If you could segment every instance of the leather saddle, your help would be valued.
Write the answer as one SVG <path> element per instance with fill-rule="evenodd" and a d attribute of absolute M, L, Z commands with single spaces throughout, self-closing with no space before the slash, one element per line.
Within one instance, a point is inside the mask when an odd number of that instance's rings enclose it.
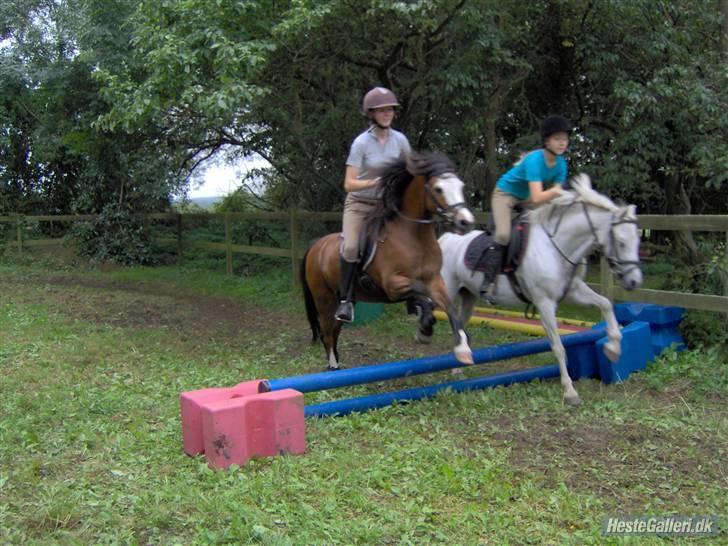
<path fill-rule="evenodd" d="M 521 214 L 512 220 L 511 238 L 507 250 L 504 254 L 501 272 L 507 274 L 514 273 L 520 264 L 526 248 L 530 223 L 529 225 L 525 215 Z M 491 216 L 483 233 L 471 241 L 465 253 L 464 262 L 467 269 L 474 271 L 484 271 L 485 258 L 488 250 L 494 241 L 495 231 L 493 221 Z"/>
<path fill-rule="evenodd" d="M 372 262 L 377 251 L 378 245 L 378 238 L 368 234 L 366 230 L 361 230 L 359 237 L 359 259 L 355 279 L 356 284 L 362 289 L 367 292 L 384 297 L 384 292 L 379 288 L 366 271 L 369 266 Z M 341 240 L 343 245 L 343 234 Z"/>

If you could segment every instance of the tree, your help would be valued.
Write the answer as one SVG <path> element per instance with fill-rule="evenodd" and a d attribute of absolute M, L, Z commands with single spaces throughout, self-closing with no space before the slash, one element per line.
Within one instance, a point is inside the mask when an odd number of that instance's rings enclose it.
<path fill-rule="evenodd" d="M 720 212 L 725 208 L 726 126 L 725 0 L 627 1 L 540 0 L 525 3 L 512 0 L 459 0 L 400 2 L 377 0 L 267 0 L 249 1 L 165 0 L 161 2 L 81 0 L 9 0 L 26 18 L 11 18 L 3 34 L 13 36 L 14 52 L 3 65 L 3 85 L 16 90 L 3 99 L 0 147 L 8 160 L 0 174 L 7 188 L 44 188 L 43 199 L 69 200 L 85 211 L 116 203 L 142 210 L 158 207 L 173 193 L 182 189 L 197 166 L 219 152 L 240 158 L 257 152 L 273 166 L 263 173 L 267 203 L 276 208 L 299 206 L 316 210 L 338 208 L 343 201 L 342 178 L 349 143 L 366 124 L 359 111 L 361 96 L 375 84 L 394 88 L 403 106 L 395 124 L 406 132 L 415 148 L 443 150 L 457 162 L 472 198 L 484 204 L 497 178 L 521 152 L 538 145 L 538 124 L 547 114 L 562 113 L 578 125 L 570 156 L 571 171 L 588 170 L 603 191 L 637 203 L 646 212 Z"/>
<path fill-rule="evenodd" d="M 2 126 L 0 184 L 6 208 L 15 212 L 98 212 L 108 207 L 133 211 L 157 210 L 168 205 L 170 196 L 178 191 L 184 181 L 171 158 L 154 147 L 163 137 L 163 131 L 156 125 L 139 126 L 134 132 L 100 130 L 93 123 L 111 107 L 101 96 L 93 74 L 99 62 L 120 63 L 129 57 L 127 18 L 140 2 L 131 0 L 95 1 L 71 0 L 10 0 L 3 4 L 3 15 L 8 14 L 1 32 L 8 45 L 0 52 L 0 83 L 3 98 L 0 113 Z"/>

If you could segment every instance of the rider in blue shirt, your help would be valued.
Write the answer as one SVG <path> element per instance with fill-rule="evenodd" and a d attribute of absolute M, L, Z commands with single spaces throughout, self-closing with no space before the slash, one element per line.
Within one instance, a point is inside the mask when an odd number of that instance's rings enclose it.
<path fill-rule="evenodd" d="M 569 146 L 569 134 L 572 128 L 571 124 L 564 116 L 548 116 L 543 122 L 541 132 L 543 147 L 527 154 L 498 180 L 491 199 L 491 207 L 495 225 L 494 243 L 489 247 L 486 256 L 483 290 L 487 291 L 495 279 L 501 267 L 504 254 L 510 240 L 511 231 L 512 211 L 515 206 L 520 204 L 529 208 L 549 202 L 560 194 L 562 186 L 567 180 L 568 170 L 566 161 L 563 156 Z M 554 184 L 548 189 L 544 189 L 547 183 Z"/>

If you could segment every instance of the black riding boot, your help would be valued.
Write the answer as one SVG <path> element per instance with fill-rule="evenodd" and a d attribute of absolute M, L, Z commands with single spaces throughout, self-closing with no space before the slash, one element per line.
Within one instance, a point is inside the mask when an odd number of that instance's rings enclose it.
<path fill-rule="evenodd" d="M 348 262 L 341 258 L 340 263 L 341 272 L 339 292 L 340 302 L 335 314 L 335 319 L 342 322 L 351 323 L 354 319 L 354 311 L 352 302 L 353 284 L 354 277 L 357 269 L 357 262 Z"/>
<path fill-rule="evenodd" d="M 484 278 L 480 293 L 484 295 L 490 292 L 491 285 L 493 284 L 501 268 L 504 254 L 507 247 L 497 243 L 493 243 L 487 250 L 485 257 L 484 272 Z"/>

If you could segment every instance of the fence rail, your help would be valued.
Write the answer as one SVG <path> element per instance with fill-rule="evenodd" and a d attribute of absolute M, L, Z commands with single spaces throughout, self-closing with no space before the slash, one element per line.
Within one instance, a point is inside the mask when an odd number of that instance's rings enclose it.
<path fill-rule="evenodd" d="M 305 249 L 301 246 L 300 235 L 301 224 L 307 220 L 341 221 L 341 212 L 315 212 L 296 209 L 286 212 L 168 213 L 138 214 L 134 216 L 151 220 L 176 222 L 176 238 L 160 237 L 154 239 L 157 244 L 175 245 L 180 259 L 184 248 L 196 248 L 223 251 L 226 255 L 226 272 L 231 275 L 233 270 L 233 254 L 239 253 L 290 258 L 294 283 L 298 278 L 298 265 Z M 616 286 L 606 261 L 602 258 L 600 265 L 600 282 L 588 284 L 594 289 L 614 300 L 636 300 L 665 305 L 677 305 L 685 308 L 728 313 L 728 279 L 724 280 L 723 295 L 707 295 L 660 290 L 642 289 L 629 292 Z M 641 215 L 639 219 L 639 228 L 660 231 L 691 231 L 724 232 L 728 249 L 728 215 Z M 288 225 L 291 244 L 290 248 L 282 248 L 235 244 L 232 240 L 232 223 L 245 220 L 282 222 Z M 24 248 L 59 245 L 64 243 L 64 239 L 28 239 L 23 236 L 23 229 L 26 224 L 34 222 L 73 222 L 94 220 L 98 215 L 12 215 L 0 217 L 0 223 L 16 223 L 16 239 L 6 244 L 22 254 Z M 223 220 L 225 227 L 225 242 L 184 241 L 182 225 L 186 221 Z M 476 213 L 476 221 L 480 224 L 485 224 L 490 216 L 485 213 Z"/>

